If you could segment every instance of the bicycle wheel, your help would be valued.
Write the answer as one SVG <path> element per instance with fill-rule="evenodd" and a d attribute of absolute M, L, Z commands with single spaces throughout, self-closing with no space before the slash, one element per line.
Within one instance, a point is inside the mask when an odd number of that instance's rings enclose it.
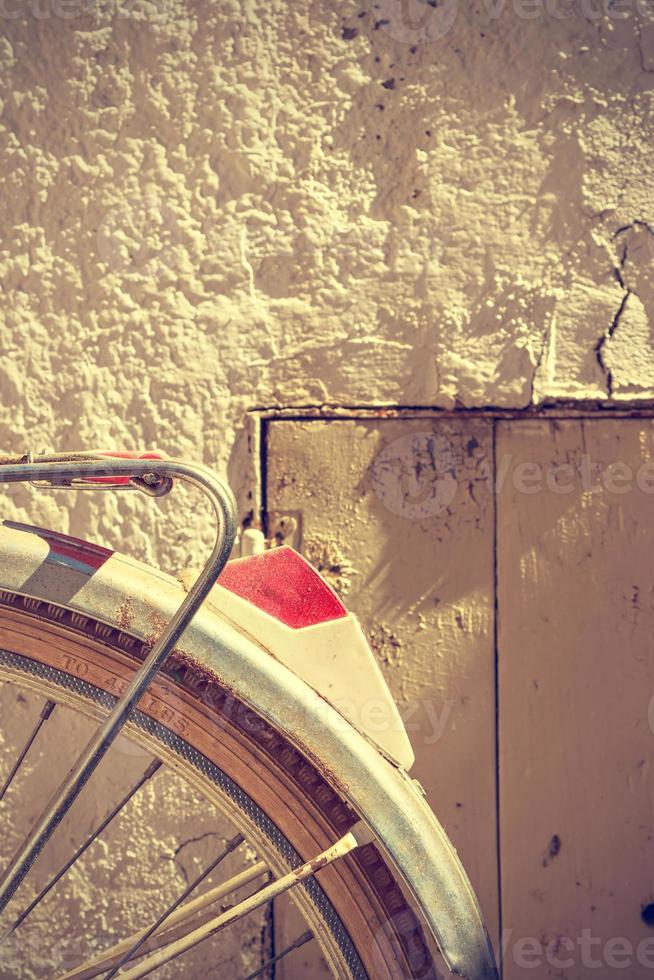
<path fill-rule="evenodd" d="M 319 855 L 357 826 L 361 817 L 343 771 L 334 770 L 308 746 L 306 719 L 296 720 L 293 733 L 255 706 L 251 688 L 258 678 L 244 677 L 241 689 L 230 682 L 227 662 L 222 677 L 190 652 L 179 650 L 171 657 L 128 724 L 126 734 L 208 798 L 241 832 L 276 878 Z M 16 535 L 20 535 L 21 557 L 32 569 L 21 589 L 3 588 L 0 594 L 0 678 L 91 718 L 104 717 L 149 649 L 147 630 L 137 622 L 140 601 L 148 608 L 149 623 L 166 621 L 166 605 L 153 590 L 162 587 L 163 576 L 122 559 L 132 587 L 129 592 L 113 579 L 112 604 L 119 611 L 111 617 L 90 598 L 89 587 L 99 588 L 98 562 L 80 571 L 79 555 L 64 564 L 55 554 L 49 535 L 48 560 L 56 564 L 57 580 L 44 573 L 44 555 L 37 545 L 50 532 L 11 528 L 12 570 L 16 570 Z M 439 976 L 438 951 L 432 926 L 433 909 L 425 911 L 381 840 L 373 840 L 313 874 L 292 892 L 335 977 L 381 980 L 409 977 L 432 978 Z M 493 976 L 492 958 L 480 925 L 460 918 L 461 948 L 469 947 L 465 972 L 454 962 L 455 971 L 471 977 Z M 47 976 L 60 976 L 60 966 L 53 963 Z M 460 889 L 468 886 L 465 877 L 453 883 Z M 80 601 L 82 575 L 88 594 Z M 228 646 L 217 647 L 219 663 Z M 185 976 L 183 956 L 175 964 Z M 450 885 L 459 872 L 448 869 Z M 415 813 L 423 816 L 416 793 Z M 78 608 L 72 608 L 71 590 Z M 206 610 L 205 619 L 216 619 Z"/>

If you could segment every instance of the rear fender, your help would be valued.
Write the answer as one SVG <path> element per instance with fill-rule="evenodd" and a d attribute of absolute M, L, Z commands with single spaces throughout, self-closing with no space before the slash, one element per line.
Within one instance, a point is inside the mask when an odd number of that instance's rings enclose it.
<path fill-rule="evenodd" d="M 211 673 L 323 767 L 326 779 L 333 782 L 370 826 L 390 861 L 396 865 L 438 942 L 449 968 L 456 974 L 474 980 L 496 977 L 493 955 L 472 888 L 448 838 L 405 769 L 394 763 L 296 672 L 256 641 L 252 621 L 238 630 L 236 606 L 222 613 L 225 586 L 217 586 L 185 631 L 177 648 Z M 181 583 L 157 570 L 106 549 L 42 529 L 6 522 L 0 525 L 0 588 L 58 604 L 149 641 L 178 608 L 184 595 Z"/>

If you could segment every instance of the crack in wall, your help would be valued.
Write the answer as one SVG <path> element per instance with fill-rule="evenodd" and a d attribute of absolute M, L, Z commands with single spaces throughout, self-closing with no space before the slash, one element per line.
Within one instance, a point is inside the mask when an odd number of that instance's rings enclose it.
<path fill-rule="evenodd" d="M 627 289 L 624 279 L 623 272 L 628 256 L 628 244 L 625 242 L 622 249 L 622 253 L 619 259 L 619 265 L 614 267 L 614 274 L 618 282 L 623 289 Z"/>
<path fill-rule="evenodd" d="M 605 348 L 617 331 L 631 295 L 638 295 L 635 291 L 627 285 L 624 274 L 625 267 L 629 256 L 629 244 L 626 240 L 621 246 L 617 260 L 617 264 L 614 264 L 613 270 L 616 280 L 625 292 L 618 309 L 608 329 L 599 338 L 594 349 L 596 358 L 606 380 L 608 398 L 613 397 L 613 375 L 605 360 Z M 615 242 L 624 234 L 637 228 L 644 229 L 654 237 L 654 228 L 646 221 L 642 219 L 636 219 L 631 222 L 618 228 L 611 237 L 611 241 Z"/>
<path fill-rule="evenodd" d="M 214 831 L 209 831 L 195 837 L 191 837 L 181 841 L 174 851 L 172 857 L 168 859 L 174 862 L 184 879 L 185 885 L 189 884 L 188 874 L 183 864 L 179 859 L 179 855 L 182 850 L 189 845 L 203 840 L 210 837 L 216 837 L 221 836 Z"/>
<path fill-rule="evenodd" d="M 613 395 L 613 376 L 611 370 L 604 360 L 605 349 L 606 345 L 615 334 L 617 330 L 629 299 L 632 294 L 631 290 L 627 289 L 623 297 L 620 305 L 608 329 L 601 335 L 596 344 L 594 350 L 597 361 L 605 377 L 607 386 L 607 395 L 610 399 Z"/>
<path fill-rule="evenodd" d="M 209 837 L 213 837 L 220 836 L 214 831 L 208 831 L 198 836 L 189 838 L 182 841 L 174 851 L 174 858 L 176 858 L 184 847 L 188 846 L 193 843 L 199 842 Z"/>
<path fill-rule="evenodd" d="M 646 64 L 646 55 L 643 46 L 643 41 L 642 30 L 640 30 L 637 45 L 639 56 L 640 67 L 643 73 L 654 74 L 654 68 L 648 68 Z"/>
<path fill-rule="evenodd" d="M 654 228 L 646 221 L 642 219 L 635 219 L 634 221 L 617 229 L 612 238 L 613 241 L 621 235 L 633 229 L 638 227 L 646 229 L 651 234 L 654 236 Z"/>
<path fill-rule="evenodd" d="M 554 318 L 553 316 L 541 336 L 541 342 L 540 349 L 535 362 L 530 383 L 530 393 L 527 405 L 536 405 L 535 390 L 536 383 L 540 369 L 544 361 L 546 353 L 549 355 L 550 351 L 550 344 L 553 336 Z"/>

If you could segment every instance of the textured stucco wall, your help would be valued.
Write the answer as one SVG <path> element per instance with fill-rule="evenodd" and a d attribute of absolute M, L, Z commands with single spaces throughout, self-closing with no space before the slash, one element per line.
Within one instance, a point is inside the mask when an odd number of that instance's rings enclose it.
<path fill-rule="evenodd" d="M 520 406 L 548 397 L 600 398 L 651 397 L 654 388 L 650 334 L 654 311 L 653 159 L 654 3 L 648 0 L 482 0 L 474 6 L 450 0 L 436 8 L 414 0 L 347 3 L 152 0 L 1 0 L 2 140 L 2 328 L 0 441 L 4 446 L 157 443 L 173 451 L 225 462 L 245 409 L 258 405 L 332 402 Z"/>

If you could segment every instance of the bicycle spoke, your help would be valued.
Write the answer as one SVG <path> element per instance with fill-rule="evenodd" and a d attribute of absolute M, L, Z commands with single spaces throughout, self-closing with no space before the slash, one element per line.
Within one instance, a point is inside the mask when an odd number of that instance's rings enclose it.
<path fill-rule="evenodd" d="M 143 945 L 183 902 L 227 857 L 231 853 L 243 843 L 245 839 L 242 834 L 237 834 L 226 846 L 219 856 L 191 883 L 171 906 L 147 929 L 141 935 L 125 953 L 118 962 L 106 976 L 105 980 L 110 980 L 115 977 L 121 967 L 135 957 L 138 951 Z"/>
<path fill-rule="evenodd" d="M 138 781 L 106 817 L 97 828 L 78 849 L 63 867 L 58 871 L 30 904 L 22 911 L 13 924 L 0 939 L 1 946 L 25 920 L 92 844 L 104 831 L 143 786 L 147 782 L 151 779 L 161 767 L 162 763 L 158 760 L 154 760 Z"/>
<path fill-rule="evenodd" d="M 308 931 L 299 937 L 291 944 L 274 957 L 270 959 L 254 972 L 250 973 L 244 980 L 252 980 L 261 975 L 272 966 L 276 964 L 292 952 L 310 942 L 314 937 L 312 932 Z"/>
<path fill-rule="evenodd" d="M 47 700 L 43 707 L 38 720 L 34 728 L 17 759 L 5 782 L 0 790 L 0 800 L 1 802 L 7 791 L 11 785 L 23 762 L 43 726 L 51 715 L 55 707 L 55 701 Z"/>
<path fill-rule="evenodd" d="M 140 948 L 141 955 L 158 949 L 184 936 L 189 930 L 189 919 L 200 917 L 200 913 L 219 900 L 247 885 L 269 871 L 265 862 L 260 861 L 236 875 L 228 881 L 222 883 L 172 912 L 165 925 L 146 940 Z M 59 980 L 90 980 L 117 965 L 126 951 L 130 950 L 144 933 L 138 932 L 106 950 L 94 959 L 87 961 L 66 974 Z M 214 915 L 210 911 L 208 916 L 201 921 L 206 921 Z"/>
<path fill-rule="evenodd" d="M 178 477 L 201 489 L 211 500 L 217 525 L 216 538 L 212 551 L 197 579 L 133 675 L 125 691 L 114 704 L 37 820 L 27 838 L 11 860 L 0 880 L 0 913 L 4 910 L 46 844 L 76 800 L 115 740 L 212 588 L 230 555 L 236 534 L 235 502 L 231 491 L 205 467 L 186 464 L 178 460 L 157 461 L 153 463 L 149 460 L 92 460 L 78 455 L 75 461 L 63 460 L 0 466 L 0 482 L 22 482 L 31 479 L 48 481 L 52 485 L 60 485 L 62 480 L 73 481 L 95 476 L 106 477 L 108 468 L 112 477 L 128 476 L 132 480 L 155 473 L 158 477 L 172 479 Z"/>
<path fill-rule="evenodd" d="M 324 851 L 311 860 L 256 892 L 254 894 L 155 954 L 147 957 L 131 969 L 121 974 L 122 980 L 138 980 L 212 936 L 216 934 L 261 906 L 313 876 L 316 872 L 351 852 L 370 837 L 365 830 L 365 836 L 358 836 L 357 831 L 363 826 L 359 824 L 328 849 Z"/>

